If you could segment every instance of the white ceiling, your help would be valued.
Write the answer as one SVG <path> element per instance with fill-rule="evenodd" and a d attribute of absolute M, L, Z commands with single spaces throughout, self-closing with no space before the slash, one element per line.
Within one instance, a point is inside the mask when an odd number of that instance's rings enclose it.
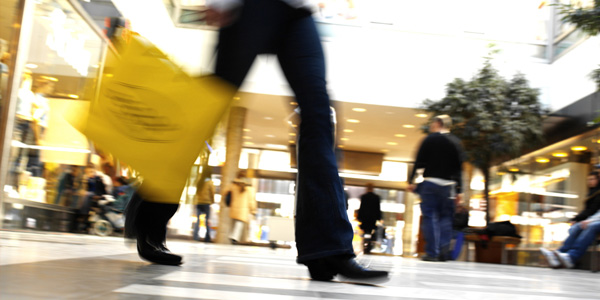
<path fill-rule="evenodd" d="M 414 161 L 414 154 L 424 135 L 419 129 L 428 119 L 415 116 L 420 112 L 415 109 L 332 101 L 337 113 L 338 130 L 337 143 L 347 150 L 383 153 L 386 160 L 405 161 Z M 285 146 L 295 139 L 290 133 L 295 133 L 295 129 L 286 122 L 296 106 L 292 97 L 245 93 L 240 93 L 239 98 L 235 105 L 246 107 L 248 111 L 245 128 L 249 130 L 245 134 L 245 147 L 254 148 L 274 149 L 272 145 L 278 145 Z M 353 111 L 353 108 L 362 108 L 367 111 L 361 112 Z M 360 120 L 360 123 L 349 123 L 348 119 Z M 413 125 L 415 128 L 405 128 L 404 125 Z M 344 129 L 354 130 L 352 132 L 343 132 Z M 398 133 L 406 137 L 395 137 Z M 340 140 L 345 137 L 349 140 Z M 398 143 L 393 145 L 387 143 Z"/>

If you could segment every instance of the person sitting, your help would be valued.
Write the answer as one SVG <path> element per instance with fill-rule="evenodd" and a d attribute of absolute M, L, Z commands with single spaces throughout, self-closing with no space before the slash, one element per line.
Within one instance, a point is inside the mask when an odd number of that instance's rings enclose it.
<path fill-rule="evenodd" d="M 569 230 L 569 235 L 558 250 L 552 251 L 545 248 L 540 248 L 540 250 L 545 257 L 551 267 L 556 268 L 562 267 L 573 268 L 586 251 L 589 245 L 593 243 L 600 232 L 600 172 L 594 171 L 589 174 L 587 178 L 587 184 L 589 189 L 588 196 L 585 202 L 585 209 L 571 220 L 574 223 Z"/>

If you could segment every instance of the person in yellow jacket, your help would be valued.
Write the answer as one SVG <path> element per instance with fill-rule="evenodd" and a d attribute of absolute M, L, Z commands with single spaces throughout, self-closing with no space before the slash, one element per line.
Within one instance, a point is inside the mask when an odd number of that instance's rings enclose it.
<path fill-rule="evenodd" d="M 194 227 L 193 236 L 194 240 L 199 241 L 199 231 L 200 217 L 203 213 L 205 216 L 205 221 L 206 233 L 204 238 L 204 242 L 211 242 L 210 227 L 209 221 L 211 209 L 210 205 L 214 203 L 215 187 L 211 178 L 211 171 L 209 166 L 205 167 L 204 168 L 201 176 L 198 180 L 196 186 L 196 194 L 194 198 L 196 206 L 196 222 Z"/>
<path fill-rule="evenodd" d="M 231 229 L 229 237 L 231 241 L 235 244 L 242 241 L 242 235 L 244 227 L 249 223 L 250 218 L 250 214 L 255 215 L 256 213 L 257 206 L 255 198 L 255 191 L 253 187 L 247 185 L 244 180 L 240 178 L 236 178 L 230 186 L 225 191 L 226 198 L 230 197 L 229 201 L 230 211 L 230 217 L 233 223 Z"/>

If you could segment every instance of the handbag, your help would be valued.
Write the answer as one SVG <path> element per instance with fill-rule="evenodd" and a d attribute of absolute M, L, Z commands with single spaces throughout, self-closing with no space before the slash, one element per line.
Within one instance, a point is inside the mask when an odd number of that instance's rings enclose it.
<path fill-rule="evenodd" d="M 88 111 L 70 110 L 65 118 L 76 128 L 102 149 L 110 153 L 140 173 L 143 179 L 143 183 L 138 190 L 148 201 L 166 203 L 178 203 L 187 180 L 190 168 L 205 145 L 204 141 L 213 135 L 215 129 L 231 102 L 236 90 L 227 83 L 213 76 L 193 78 L 185 73 L 162 52 L 148 40 L 138 35 L 133 35 L 125 46 L 123 53 L 116 67 L 112 76 L 104 76 L 99 95 L 91 104 Z"/>

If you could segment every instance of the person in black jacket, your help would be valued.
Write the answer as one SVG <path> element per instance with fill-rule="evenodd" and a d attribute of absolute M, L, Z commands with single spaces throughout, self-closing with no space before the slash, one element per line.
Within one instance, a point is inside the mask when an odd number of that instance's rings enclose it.
<path fill-rule="evenodd" d="M 585 203 L 584 209 L 571 220 L 574 224 L 575 223 L 585 220 L 597 212 L 600 208 L 600 172 L 594 171 L 590 172 L 587 178 L 587 184 L 589 191 Z"/>
<path fill-rule="evenodd" d="M 413 183 L 408 187 L 409 191 L 418 193 L 421 199 L 422 225 L 426 242 L 426 255 L 421 258 L 426 261 L 444 261 L 450 258 L 450 244 L 452 236 L 452 226 L 455 207 L 455 201 L 460 201 L 462 164 L 464 160 L 464 152 L 459 139 L 450 133 L 451 119 L 448 115 L 441 115 L 433 118 L 429 128 L 430 133 L 424 140 L 419 148 L 414 167 L 408 182 L 413 182 L 417 169 L 424 169 L 424 181 L 417 186 Z"/>
<path fill-rule="evenodd" d="M 357 219 L 361 222 L 360 227 L 364 232 L 365 253 L 370 253 L 372 245 L 373 236 L 373 232 L 376 228 L 376 222 L 382 219 L 382 215 L 380 207 L 380 197 L 374 193 L 374 188 L 372 183 L 368 183 L 366 186 L 366 193 L 361 196 L 361 203 L 359 208 L 358 213 Z"/>

